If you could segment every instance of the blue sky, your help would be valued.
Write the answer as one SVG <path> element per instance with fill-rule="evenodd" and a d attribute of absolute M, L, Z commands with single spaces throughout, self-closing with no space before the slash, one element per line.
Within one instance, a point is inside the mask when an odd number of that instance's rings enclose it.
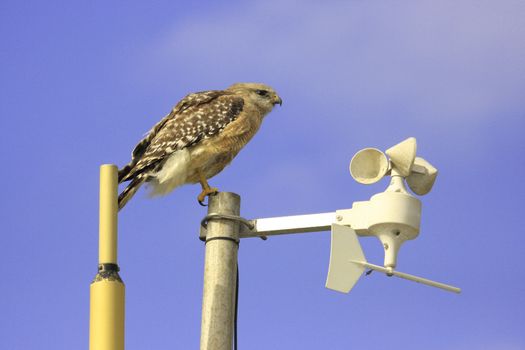
<path fill-rule="evenodd" d="M 275 0 L 244 2 L 161 1 L 143 2 L 3 1 L 0 5 L 0 90 L 2 181 L 4 189 L 0 203 L 1 227 L 0 349 L 79 349 L 88 347 L 89 283 L 96 273 L 98 240 L 98 166 L 103 163 L 125 164 L 136 141 L 187 92 L 221 88 L 242 80 L 269 83 L 279 92 L 285 104 L 270 114 L 256 137 L 225 171 L 211 181 L 213 186 L 242 195 L 242 215 L 248 218 L 314 213 L 346 208 L 386 188 L 386 180 L 369 187 L 355 183 L 348 174 L 348 163 L 354 152 L 365 147 L 387 148 L 411 135 L 418 139 L 418 152 L 441 171 L 432 192 L 424 197 L 421 236 L 401 247 L 399 270 L 463 287 L 461 296 L 376 274 L 363 278 L 348 296 L 324 289 L 329 253 L 329 233 L 317 233 L 242 241 L 239 256 L 241 283 L 239 319 L 239 348 L 260 349 L 491 349 L 516 350 L 525 348 L 524 230 L 521 223 L 524 215 L 525 129 L 525 5 L 520 1 L 311 1 Z M 186 186 L 166 197 L 150 200 L 142 189 L 119 216 L 119 260 L 127 291 L 126 349 L 187 349 L 198 348 L 204 247 L 197 238 L 199 222 L 207 210 L 195 204 L 199 186 Z M 370 262 L 381 263 L 383 250 L 376 238 L 361 239 Z"/>

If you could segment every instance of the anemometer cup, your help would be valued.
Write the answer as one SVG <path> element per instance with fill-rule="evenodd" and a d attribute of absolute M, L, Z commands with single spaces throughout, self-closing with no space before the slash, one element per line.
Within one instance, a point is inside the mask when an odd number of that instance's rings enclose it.
<path fill-rule="evenodd" d="M 427 161 L 424 159 L 416 156 L 410 175 L 405 179 L 410 189 L 415 193 L 419 195 L 424 195 L 428 193 L 432 188 L 436 179 L 438 172 L 438 170 Z"/>
<path fill-rule="evenodd" d="M 417 145 L 416 140 L 413 136 L 403 141 L 390 148 L 385 151 L 394 167 L 399 174 L 403 177 L 409 176 L 416 157 Z"/>
<path fill-rule="evenodd" d="M 385 176 L 389 168 L 389 161 L 383 152 L 375 148 L 365 148 L 354 155 L 350 163 L 349 169 L 352 177 L 358 182 L 362 184 L 372 184 L 377 182 Z"/>

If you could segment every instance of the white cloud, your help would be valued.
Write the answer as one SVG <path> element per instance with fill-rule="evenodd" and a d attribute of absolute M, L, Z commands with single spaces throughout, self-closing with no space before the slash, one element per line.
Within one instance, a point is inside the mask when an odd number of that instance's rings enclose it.
<path fill-rule="evenodd" d="M 199 81 L 214 82 L 217 88 L 234 80 L 262 80 L 291 89 L 305 97 L 312 97 L 316 100 L 337 99 L 361 113 L 384 114 L 383 108 L 400 108 L 412 118 L 427 118 L 430 124 L 479 120 L 499 116 L 510 107 L 525 107 L 520 94 L 525 88 L 525 25 L 522 20 L 525 6 L 513 1 L 465 1 L 459 2 L 409 1 L 400 2 L 380 1 L 336 1 L 328 2 L 278 1 L 274 0 L 231 6 L 180 22 L 169 28 L 155 45 L 147 50 L 153 54 L 148 58 L 164 76 L 168 72 L 185 86 L 200 85 Z"/>

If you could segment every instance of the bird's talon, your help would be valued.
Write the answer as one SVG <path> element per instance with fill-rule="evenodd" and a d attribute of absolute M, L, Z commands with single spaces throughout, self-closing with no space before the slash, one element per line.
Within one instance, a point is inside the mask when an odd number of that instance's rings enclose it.
<path fill-rule="evenodd" d="M 197 199 L 198 199 L 198 203 L 202 206 L 208 206 L 208 204 L 205 204 L 204 201 L 205 197 L 208 196 L 216 195 L 218 193 L 218 189 L 216 188 L 206 188 L 202 190 L 202 191 L 199 195 Z"/>

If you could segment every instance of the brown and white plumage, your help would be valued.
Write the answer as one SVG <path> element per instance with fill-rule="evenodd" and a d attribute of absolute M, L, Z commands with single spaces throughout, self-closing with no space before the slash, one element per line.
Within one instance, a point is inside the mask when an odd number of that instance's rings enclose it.
<path fill-rule="evenodd" d="M 133 150 L 131 161 L 118 172 L 119 183 L 131 181 L 119 196 L 119 209 L 123 208 L 144 182 L 151 184 L 153 195 L 167 194 L 180 185 L 200 182 L 203 187 L 201 195 L 210 193 L 210 189 L 206 181 L 223 170 L 254 135 L 259 128 L 264 116 L 268 114 L 276 104 L 281 104 L 282 100 L 272 88 L 264 84 L 252 83 L 237 83 L 224 90 L 212 90 L 190 94 L 185 97 L 173 108 L 171 112 L 155 125 Z"/>

